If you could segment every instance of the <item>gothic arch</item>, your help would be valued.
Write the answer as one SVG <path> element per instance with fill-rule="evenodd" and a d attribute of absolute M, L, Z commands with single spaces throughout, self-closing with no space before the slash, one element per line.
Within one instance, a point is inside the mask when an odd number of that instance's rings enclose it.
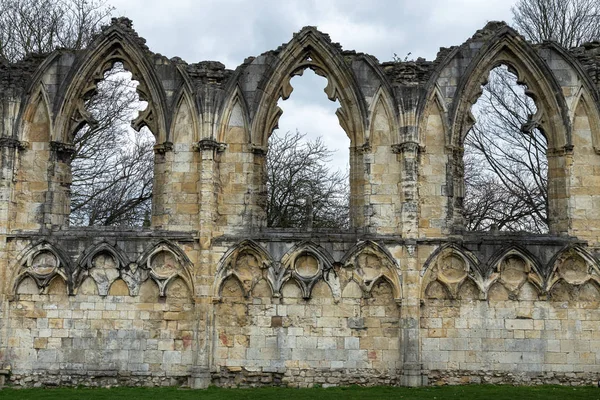
<path fill-rule="evenodd" d="M 549 149 L 560 151 L 571 145 L 571 126 L 568 113 L 568 108 L 561 89 L 552 72 L 544 61 L 532 47 L 515 31 L 510 28 L 506 27 L 488 40 L 488 44 L 481 48 L 477 55 L 470 63 L 459 82 L 449 115 L 450 122 L 452 128 L 450 143 L 455 146 L 462 146 L 464 138 L 474 123 L 470 109 L 482 92 L 481 86 L 485 84 L 490 71 L 500 65 L 506 65 L 517 75 L 518 83 L 523 84 L 527 87 L 526 95 L 531 96 L 536 103 L 538 110 L 533 120 L 544 132 L 548 141 Z"/>
<path fill-rule="evenodd" d="M 12 269 L 10 282 L 12 282 L 12 293 L 16 294 L 20 283 L 25 279 L 29 277 L 35 282 L 41 292 L 46 289 L 53 279 L 60 277 L 66 284 L 70 295 L 73 290 L 73 286 L 71 276 L 73 272 L 71 264 L 69 259 L 65 252 L 50 242 L 44 240 L 37 243 L 32 244 L 22 251 Z"/>
<path fill-rule="evenodd" d="M 518 292 L 526 283 L 530 284 L 540 293 L 544 293 L 544 278 L 540 264 L 536 257 L 526 250 L 516 245 L 513 245 L 509 247 L 501 250 L 492 256 L 488 264 L 490 267 L 485 286 L 487 291 L 497 282 L 501 282 L 506 289 L 514 293 Z M 515 263 L 520 264 L 513 267 L 522 267 L 522 271 L 518 268 L 509 268 Z M 508 267 L 504 264 L 507 263 L 510 271 L 504 269 Z"/>
<path fill-rule="evenodd" d="M 449 294 L 450 298 L 455 299 L 459 297 L 459 292 L 465 282 L 469 279 L 479 289 L 480 293 L 485 292 L 484 287 L 484 280 L 479 268 L 479 261 L 472 253 L 453 244 L 448 244 L 442 246 L 430 255 L 421 272 L 421 299 L 427 298 L 427 292 L 429 285 L 437 282 Z"/>
<path fill-rule="evenodd" d="M 385 144 L 390 145 L 402 142 L 401 138 L 398 137 L 400 122 L 397 114 L 395 111 L 394 101 L 389 92 L 382 84 L 375 93 L 369 109 L 369 126 L 368 135 L 366 139 L 369 143 L 373 143 L 373 135 L 376 128 L 375 124 L 377 115 L 380 111 L 380 105 L 383 110 L 384 117 L 389 127 L 390 135 L 390 142 Z"/>
<path fill-rule="evenodd" d="M 596 154 L 600 154 L 600 114 L 597 107 L 598 102 L 594 100 L 594 96 L 583 84 L 579 89 L 573 100 L 573 103 L 570 110 L 570 117 L 572 125 L 575 126 L 575 120 L 579 107 L 582 107 L 588 120 L 590 125 L 591 135 L 590 139 L 593 149 Z"/>
<path fill-rule="evenodd" d="M 31 96 L 29 96 L 18 126 L 18 132 L 22 135 L 18 139 L 26 143 L 30 141 L 30 125 L 35 119 L 37 114 L 41 108 L 43 110 L 48 122 L 47 125 L 48 130 L 47 134 L 49 139 L 53 137 L 52 113 L 50 107 L 50 101 L 44 84 L 40 81 L 38 84 L 34 86 Z"/>
<path fill-rule="evenodd" d="M 511 245 L 501 249 L 494 254 L 490 259 L 487 264 L 494 270 L 502 260 L 511 255 L 519 256 L 529 264 L 533 272 L 538 275 L 540 279 L 543 279 L 543 269 L 541 264 L 537 257 L 530 252 L 526 249 L 516 244 Z"/>
<path fill-rule="evenodd" d="M 418 108 L 416 118 L 418 122 L 419 129 L 418 138 L 414 138 L 424 145 L 426 141 L 425 135 L 428 127 L 427 120 L 431 113 L 431 107 L 436 107 L 441 119 L 445 144 L 448 145 L 449 129 L 447 116 L 449 111 L 440 88 L 437 83 L 432 86 L 432 90 L 430 91 L 426 101 L 423 101 Z"/>
<path fill-rule="evenodd" d="M 57 122 L 55 131 L 56 135 L 54 140 L 66 143 L 70 142 L 70 136 L 85 124 L 94 122 L 85 112 L 84 99 L 92 95 L 96 89 L 96 83 L 105 78 L 103 73 L 110 69 L 115 62 L 122 62 L 126 70 L 132 73 L 132 79 L 140 81 L 137 90 L 141 100 L 148 102 L 148 106 L 133 122 L 133 126 L 137 130 L 144 126 L 148 126 L 155 136 L 157 144 L 170 141 L 169 132 L 167 128 L 170 124 L 169 118 L 166 112 L 167 108 L 166 96 L 161 82 L 155 72 L 154 67 L 146 55 L 147 50 L 140 44 L 140 40 L 130 27 L 123 26 L 117 22 L 104 29 L 97 39 L 92 43 L 86 52 L 82 54 L 82 58 L 73 66 L 62 91 L 63 95 L 56 103 Z"/>
<path fill-rule="evenodd" d="M 600 94 L 590 76 L 582 67 L 581 63 L 576 60 L 569 52 L 557 43 L 552 41 L 543 42 L 543 47 L 552 51 L 559 55 L 576 73 L 577 78 L 581 83 L 580 93 L 585 93 L 590 105 L 588 111 L 591 119 L 593 114 L 596 120 L 600 114 Z M 571 112 L 574 113 L 576 109 L 577 101 L 571 106 Z M 581 98 L 578 94 L 575 98 Z"/>
<path fill-rule="evenodd" d="M 393 88 L 388 78 L 379 64 L 378 60 L 368 54 L 363 54 L 355 61 L 361 61 L 365 63 L 372 79 L 380 83 L 370 100 L 365 94 L 373 89 L 366 87 L 362 93 L 365 95 L 368 106 L 369 127 L 366 140 L 371 141 L 374 121 L 374 112 L 377 108 L 379 102 L 381 101 L 387 114 L 388 122 L 392 135 L 390 144 L 402 143 L 406 139 L 399 136 L 400 131 L 400 127 L 404 127 L 409 121 L 406 121 L 407 116 L 399 111 L 398 102 Z"/>
<path fill-rule="evenodd" d="M 279 280 L 279 271 L 274 269 L 271 257 L 265 249 L 257 243 L 251 240 L 245 240 L 233 246 L 223 255 L 219 261 L 213 286 L 213 297 L 217 300 L 221 300 L 221 293 L 223 285 L 228 279 L 235 278 L 244 292 L 244 296 L 249 296 L 253 288 L 260 279 L 265 279 L 276 296 L 279 294 L 280 285 L 278 284 Z M 240 264 L 249 264 L 242 259 L 247 256 L 251 257 L 250 261 L 256 266 L 244 265 L 249 268 L 255 267 L 261 270 L 267 270 L 265 277 L 260 274 L 252 274 L 253 271 L 240 270 Z"/>
<path fill-rule="evenodd" d="M 13 128 L 17 131 L 11 132 L 16 136 L 24 133 L 26 124 L 31 113 L 31 107 L 35 107 L 40 98 L 41 93 L 47 109 L 47 113 L 49 120 L 49 135 L 51 139 L 55 136 L 51 133 L 54 127 L 53 121 L 55 116 L 49 104 L 53 104 L 46 89 L 45 82 L 46 78 L 52 67 L 61 61 L 60 59 L 63 55 L 61 50 L 55 50 L 39 65 L 34 73 L 26 90 L 27 96 L 25 96 L 18 113 L 17 122 Z M 26 140 L 22 135 L 18 140 Z"/>
<path fill-rule="evenodd" d="M 189 82 L 184 81 L 184 83 L 174 97 L 175 100 L 173 104 L 172 115 L 168 137 L 171 142 L 175 143 L 180 142 L 176 136 L 178 125 L 178 116 L 186 106 L 188 108 L 191 120 L 192 134 L 192 138 L 191 143 L 197 143 L 199 140 L 199 135 L 198 131 L 201 124 L 202 115 L 198 112 L 194 101 L 193 90 L 189 85 Z"/>
<path fill-rule="evenodd" d="M 19 226 L 19 221 L 25 220 L 27 225 L 21 227 L 27 229 L 37 227 L 44 222 L 43 213 L 47 210 L 43 205 L 47 198 L 43 193 L 48 191 L 50 185 L 49 178 L 49 168 L 51 164 L 52 132 L 52 119 L 48 94 L 43 82 L 39 81 L 28 98 L 28 102 L 15 125 L 17 126 L 16 140 L 11 143 L 14 148 L 13 180 L 14 184 L 11 196 L 16 203 L 27 203 L 27 206 L 16 207 L 14 211 L 17 217 L 9 219 L 9 225 Z M 41 213 L 32 216 L 27 210 L 38 209 Z"/>
<path fill-rule="evenodd" d="M 392 288 L 395 300 L 400 301 L 402 297 L 402 289 L 400 275 L 399 276 L 400 267 L 392 255 L 388 252 L 386 248 L 373 241 L 367 240 L 359 243 L 347 252 L 342 259 L 341 263 L 345 269 L 351 269 L 353 272 L 353 278 L 365 292 L 369 293 L 372 289 L 374 285 L 382 279 L 388 282 Z"/>
<path fill-rule="evenodd" d="M 350 138 L 352 146 L 361 146 L 366 142 L 365 131 L 368 119 L 368 114 L 365 101 L 353 72 L 344 59 L 339 49 L 330 41 L 329 37 L 323 34 L 313 27 L 306 27 L 297 33 L 278 55 L 278 59 L 272 73 L 266 78 L 266 82 L 261 82 L 260 86 L 264 87 L 263 93 L 257 103 L 256 114 L 252 123 L 252 145 L 262 148 L 266 148 L 268 144 L 268 138 L 277 125 L 282 110 L 276 105 L 280 98 L 287 99 L 293 90 L 290 81 L 293 76 L 302 74 L 302 71 L 308 68 L 312 69 L 319 75 L 326 77 L 328 82 L 325 92 L 330 100 L 339 100 L 341 105 L 337 113 L 340 124 Z"/>
<path fill-rule="evenodd" d="M 588 282 L 593 281 L 600 285 L 600 270 L 599 263 L 593 255 L 580 246 L 574 245 L 566 246 L 566 247 L 556 254 L 549 263 L 551 270 L 546 283 L 546 288 L 549 293 L 555 285 L 562 282 L 572 286 L 580 286 Z"/>
<path fill-rule="evenodd" d="M 240 86 L 236 83 L 235 87 L 231 93 L 232 93 L 226 101 L 221 113 L 219 113 L 220 119 L 218 122 L 217 142 L 223 143 L 227 144 L 227 131 L 231 123 L 231 119 L 235 112 L 241 113 L 242 121 L 244 129 L 247 135 L 246 142 L 251 144 L 250 129 L 250 122 L 249 111 L 247 103 Z"/>
<path fill-rule="evenodd" d="M 462 200 L 464 196 L 463 163 L 462 157 L 464 139 L 475 123 L 471 108 L 482 92 L 482 85 L 486 84 L 490 71 L 497 66 L 506 65 L 517 77 L 517 82 L 526 86 L 525 94 L 535 101 L 537 109 L 536 114 L 532 116 L 527 124 L 530 129 L 539 128 L 545 136 L 548 143 L 548 165 L 549 229 L 551 233 L 561 233 L 570 230 L 571 220 L 568 203 L 569 182 L 564 172 L 567 164 L 564 158 L 572 154 L 573 147 L 571 134 L 572 128 L 569 116 L 569 110 L 561 88 L 553 73 L 534 48 L 530 45 L 514 30 L 506 26 L 495 35 L 487 40 L 487 44 L 481 48 L 462 75 L 456 88 L 449 114 L 449 122 L 452 129 L 448 141 L 453 152 L 452 163 L 455 169 L 454 174 L 457 178 L 451 196 L 455 199 L 453 215 L 461 216 Z M 460 217 L 455 222 L 460 227 L 463 222 Z"/>
<path fill-rule="evenodd" d="M 103 241 L 92 246 L 85 250 L 82 254 L 77 263 L 78 267 L 83 268 L 91 268 L 93 259 L 98 253 L 105 252 L 111 254 L 118 263 L 120 268 L 121 267 L 127 266 L 130 262 L 125 252 L 121 250 L 118 246 L 114 246 L 105 241 Z"/>
<path fill-rule="evenodd" d="M 126 278 L 122 272 L 123 269 L 128 267 L 130 262 L 126 254 L 119 248 L 104 241 L 92 246 L 85 250 L 77 262 L 77 269 L 74 274 L 74 285 L 77 292 L 85 280 L 90 277 L 93 279 L 97 286 L 100 295 L 107 295 L 111 284 L 119 277 L 124 278 L 131 292 L 135 294 L 136 292 L 134 284 Z M 111 257 L 114 262 L 114 269 L 109 264 L 107 269 L 105 266 L 99 267 L 96 263 L 96 258 L 103 255 L 107 255 Z"/>
<path fill-rule="evenodd" d="M 131 265 L 127 272 L 134 275 L 131 279 L 134 279 L 136 275 L 140 276 L 140 268 L 147 272 L 151 279 L 152 279 L 158 284 L 160 296 L 166 296 L 166 292 L 167 288 L 172 281 L 178 278 L 182 279 L 187 286 L 190 293 L 194 294 L 194 280 L 192 274 L 192 269 L 193 265 L 185 253 L 178 246 L 171 242 L 166 240 L 162 240 L 157 243 L 145 251 L 134 265 Z M 131 289 L 129 282 L 128 285 Z"/>
<path fill-rule="evenodd" d="M 238 286 L 244 298 L 248 297 L 250 293 L 247 292 L 242 282 L 239 277 L 235 274 L 231 274 L 226 277 L 217 288 L 217 293 L 215 294 L 215 298 L 222 302 L 223 294 L 223 289 L 229 282 L 233 282 L 233 284 Z"/>
<path fill-rule="evenodd" d="M 281 258 L 281 271 L 279 283 L 279 291 L 289 279 L 296 282 L 301 289 L 303 298 L 308 299 L 311 297 L 312 289 L 319 281 L 323 280 L 329 287 L 333 295 L 334 299 L 338 300 L 341 296 L 341 287 L 337 273 L 334 268 L 334 261 L 330 254 L 320 246 L 310 241 L 303 241 L 292 248 Z"/>

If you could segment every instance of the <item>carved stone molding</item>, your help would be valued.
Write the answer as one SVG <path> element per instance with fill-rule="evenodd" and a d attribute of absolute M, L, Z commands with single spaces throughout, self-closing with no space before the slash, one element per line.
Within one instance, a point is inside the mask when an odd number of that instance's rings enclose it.
<path fill-rule="evenodd" d="M 558 148 L 548 148 L 547 151 L 547 157 L 571 155 L 573 154 L 574 146 L 572 145 L 565 145 L 565 146 Z"/>
<path fill-rule="evenodd" d="M 225 143 L 217 142 L 216 140 L 212 139 L 202 139 L 194 146 L 197 151 L 215 151 L 215 150 L 219 153 L 220 153 L 224 152 L 227 148 L 227 144 Z"/>
<path fill-rule="evenodd" d="M 75 147 L 73 144 L 55 141 L 51 141 L 50 146 L 51 150 L 55 153 L 57 157 L 61 162 L 68 163 L 71 161 L 72 157 L 75 152 Z"/>
<path fill-rule="evenodd" d="M 25 150 L 29 148 L 29 142 L 23 141 L 18 140 L 18 139 L 6 137 L 2 137 L 1 139 L 0 137 L 0 148 L 15 148 L 21 150 Z"/>
<path fill-rule="evenodd" d="M 263 156 L 267 156 L 266 155 L 268 151 L 268 148 L 263 146 L 252 145 L 251 150 L 255 155 Z"/>
<path fill-rule="evenodd" d="M 173 149 L 173 143 L 168 141 L 161 144 L 158 144 L 154 146 L 154 150 L 155 154 L 159 154 L 163 155 L 168 152 L 171 152 Z"/>
<path fill-rule="evenodd" d="M 420 146 L 417 142 L 409 141 L 408 142 L 404 142 L 399 144 L 395 144 L 391 145 L 393 153 L 398 154 L 402 154 L 406 152 L 411 152 L 416 153 L 418 154 L 423 153 L 427 150 L 424 146 Z"/>
<path fill-rule="evenodd" d="M 359 154 L 363 154 L 370 153 L 372 149 L 372 147 L 369 141 L 367 140 L 363 145 L 355 147 L 355 151 Z"/>

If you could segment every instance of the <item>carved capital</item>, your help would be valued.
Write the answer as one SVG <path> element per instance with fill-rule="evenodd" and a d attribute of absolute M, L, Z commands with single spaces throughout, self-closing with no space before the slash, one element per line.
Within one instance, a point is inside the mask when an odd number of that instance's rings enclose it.
<path fill-rule="evenodd" d="M 7 137 L 3 137 L 1 138 L 0 139 L 0 148 L 15 148 L 20 150 L 24 150 L 28 148 L 29 148 L 29 143 L 25 141 L 19 141 L 18 139 Z"/>
<path fill-rule="evenodd" d="M 426 150 L 424 146 L 420 146 L 417 142 L 408 141 L 399 144 L 395 144 L 391 145 L 393 153 L 397 154 L 412 153 L 418 154 L 420 153 L 424 153 Z"/>
<path fill-rule="evenodd" d="M 447 154 L 451 154 L 455 157 L 459 157 L 462 158 L 464 154 L 464 147 L 458 146 L 446 146 L 445 149 Z"/>
<path fill-rule="evenodd" d="M 227 147 L 226 143 L 217 142 L 216 140 L 212 139 L 208 138 L 210 139 L 203 139 L 198 142 L 195 146 L 196 151 L 213 151 L 215 150 L 220 153 L 225 151 Z"/>
<path fill-rule="evenodd" d="M 55 141 L 50 141 L 50 147 L 51 151 L 55 153 L 57 157 L 61 162 L 68 163 L 70 162 L 75 152 L 75 148 L 73 144 Z"/>
<path fill-rule="evenodd" d="M 357 146 L 354 148 L 357 154 L 363 154 L 370 153 L 372 149 L 370 142 L 367 140 L 364 144 L 360 146 Z"/>
<path fill-rule="evenodd" d="M 256 155 L 262 156 L 266 156 L 267 152 L 268 152 L 268 148 L 263 146 L 252 145 L 251 147 L 251 151 Z"/>
<path fill-rule="evenodd" d="M 565 146 L 557 148 L 548 148 L 547 151 L 547 157 L 554 157 L 559 156 L 572 155 L 573 153 L 574 146 L 572 145 L 565 145 Z"/>
<path fill-rule="evenodd" d="M 155 154 L 159 154 L 164 155 L 164 154 L 173 150 L 173 143 L 167 141 L 161 144 L 157 144 L 154 146 L 154 150 Z"/>

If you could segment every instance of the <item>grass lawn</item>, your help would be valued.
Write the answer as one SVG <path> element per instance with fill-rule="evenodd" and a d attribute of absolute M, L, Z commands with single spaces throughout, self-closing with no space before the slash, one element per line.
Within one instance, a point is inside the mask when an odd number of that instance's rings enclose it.
<path fill-rule="evenodd" d="M 377 387 L 373 388 L 351 387 L 320 389 L 295 389 L 275 388 L 229 389 L 212 388 L 202 391 L 171 388 L 127 388 L 93 389 L 86 388 L 70 389 L 66 388 L 48 389 L 5 389 L 0 392 L 0 400 L 23 399 L 58 399 L 62 400 L 115 399 L 156 399 L 167 400 L 171 399 L 234 400 L 256 399 L 261 400 L 274 399 L 278 400 L 323 399 L 354 399 L 358 400 L 381 399 L 432 399 L 447 400 L 451 399 L 468 400 L 474 399 L 491 400 L 501 399 L 512 400 L 525 400 L 534 399 L 553 400 L 600 399 L 600 387 L 572 387 L 550 386 L 522 387 L 482 385 L 455 386 L 416 388 Z"/>

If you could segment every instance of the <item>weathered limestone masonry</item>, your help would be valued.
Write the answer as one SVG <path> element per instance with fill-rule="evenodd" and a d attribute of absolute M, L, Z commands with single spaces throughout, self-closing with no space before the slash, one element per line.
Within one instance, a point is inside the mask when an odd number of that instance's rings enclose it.
<path fill-rule="evenodd" d="M 490 23 L 461 46 L 441 50 L 436 60 L 380 63 L 372 56 L 345 50 L 311 26 L 303 29 L 278 49 L 248 59 L 233 72 L 217 62 L 187 63 L 152 53 L 132 28 L 131 21 L 121 18 L 106 27 L 86 51 L 59 50 L 14 64 L 0 63 L 0 248 L 0 366 L 9 370 L 12 385 L 168 385 L 187 384 L 193 387 L 273 384 L 297 386 L 352 384 L 421 385 L 439 383 L 498 382 L 583 384 L 597 381 L 600 370 L 600 42 L 567 51 L 552 43 L 533 46 L 503 23 Z M 462 213 L 463 185 L 463 139 L 474 122 L 470 111 L 491 68 L 507 64 L 527 87 L 539 110 L 531 119 L 547 136 L 549 147 L 550 234 L 538 236 L 464 232 Z M 138 92 L 150 104 L 133 125 L 150 127 L 157 138 L 152 228 L 133 230 L 68 227 L 71 137 L 82 124 L 91 122 L 83 105 L 106 70 L 120 60 L 139 82 Z M 325 94 L 342 105 L 336 115 L 350 139 L 351 229 L 344 232 L 274 230 L 265 228 L 265 160 L 269 137 L 282 113 L 276 103 L 291 94 L 290 78 L 309 68 L 329 79 Z"/>

